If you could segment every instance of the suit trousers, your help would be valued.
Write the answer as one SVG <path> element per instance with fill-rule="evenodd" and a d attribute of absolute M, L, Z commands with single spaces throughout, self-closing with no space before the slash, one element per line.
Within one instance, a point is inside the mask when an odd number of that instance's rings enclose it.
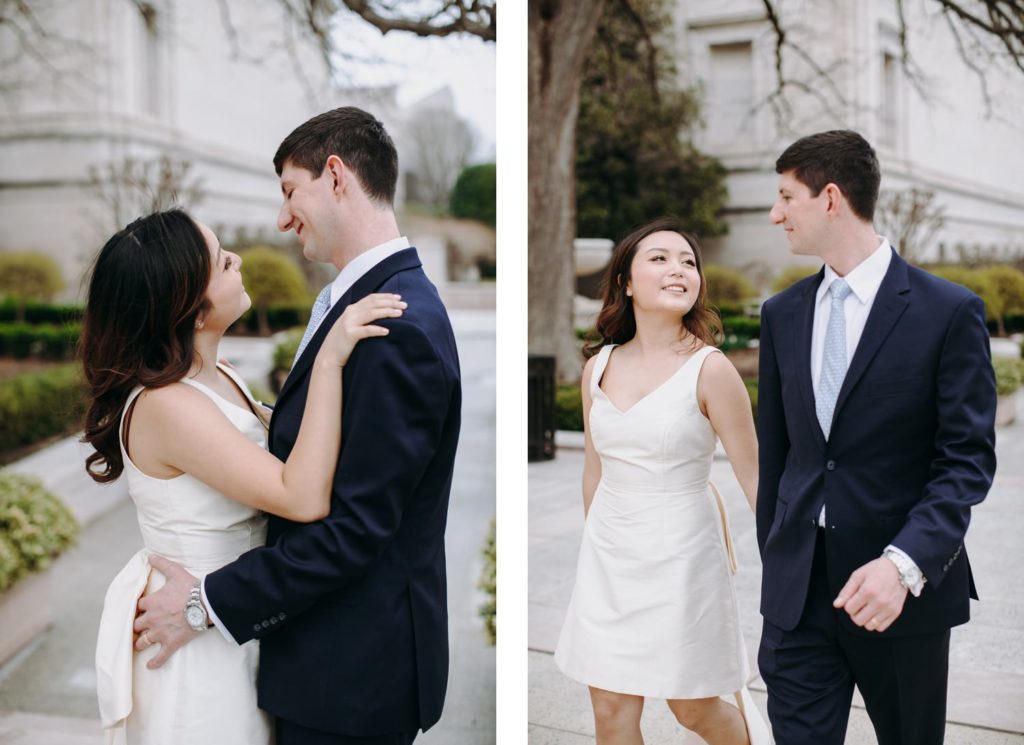
<path fill-rule="evenodd" d="M 948 671 L 949 631 L 904 637 L 869 636 L 851 631 L 839 619 L 847 611 L 833 608 L 834 595 L 828 588 L 825 544 L 827 532 L 819 528 L 806 604 L 797 627 L 788 632 L 764 620 L 758 663 L 768 691 L 768 712 L 777 745 L 842 745 L 845 737 L 855 684 L 861 692 L 880 745 L 934 745 L 942 743 L 944 734 Z"/>
<path fill-rule="evenodd" d="M 296 723 L 276 717 L 275 725 L 276 745 L 411 745 L 418 734 L 418 729 L 411 732 L 395 733 L 373 736 L 354 736 L 325 732 L 308 728 Z"/>

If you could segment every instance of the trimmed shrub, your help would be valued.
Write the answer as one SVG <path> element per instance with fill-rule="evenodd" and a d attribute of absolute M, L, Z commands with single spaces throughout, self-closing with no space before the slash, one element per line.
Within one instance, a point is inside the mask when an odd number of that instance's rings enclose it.
<path fill-rule="evenodd" d="M 556 387 L 555 414 L 556 430 L 583 431 L 584 427 L 582 402 L 580 386 L 576 384 L 563 384 Z"/>
<path fill-rule="evenodd" d="M 747 390 L 751 403 L 753 417 L 756 423 L 757 416 L 758 398 L 758 386 L 759 380 L 755 378 L 753 379 L 744 379 L 744 384 Z"/>
<path fill-rule="evenodd" d="M 300 327 L 292 329 L 284 340 L 275 346 L 272 355 L 272 368 L 268 376 L 268 383 L 275 397 L 280 393 L 281 387 L 293 365 L 296 353 L 305 329 Z"/>
<path fill-rule="evenodd" d="M 33 444 L 50 436 L 63 433 L 80 426 L 87 406 L 87 391 L 80 365 L 71 363 L 36 372 L 21 374 L 0 382 L 0 454 Z"/>
<path fill-rule="evenodd" d="M 490 526 L 489 533 L 482 551 L 483 557 L 483 565 L 478 583 L 478 588 L 485 592 L 489 598 L 479 607 L 479 614 L 484 619 L 485 630 L 489 643 L 493 646 L 496 642 L 496 522 L 492 519 Z"/>
<path fill-rule="evenodd" d="M 985 304 L 986 316 L 989 320 L 995 320 L 997 316 L 992 310 L 998 309 L 999 301 L 996 289 L 992 284 L 989 278 L 980 271 L 961 266 L 948 265 L 942 266 L 929 267 L 928 271 L 934 275 L 960 285 L 970 290 L 979 296 Z"/>
<path fill-rule="evenodd" d="M 453 187 L 450 199 L 450 211 L 454 217 L 476 220 L 492 226 L 496 226 L 496 163 L 469 166 L 463 169 Z"/>
<path fill-rule="evenodd" d="M 720 308 L 725 304 L 740 304 L 749 299 L 755 298 L 758 293 L 744 275 L 733 269 L 721 266 L 708 264 L 703 267 L 708 290 L 709 304 Z"/>
<path fill-rule="evenodd" d="M 305 301 L 296 305 L 273 305 L 267 308 L 266 317 L 271 334 L 298 326 L 304 328 L 308 322 L 311 310 L 312 301 Z M 258 318 L 255 309 L 249 309 L 230 329 L 231 333 L 258 333 Z"/>
<path fill-rule="evenodd" d="M 818 269 L 813 269 L 806 266 L 791 266 L 784 269 L 774 280 L 772 286 L 773 293 L 777 293 L 783 291 L 802 279 L 817 273 Z"/>
<path fill-rule="evenodd" d="M 1024 360 L 1016 358 L 1002 357 L 994 357 L 992 361 L 996 380 L 997 395 L 1002 396 L 1013 394 L 1024 384 Z"/>
<path fill-rule="evenodd" d="M 73 358 L 81 330 L 80 323 L 71 323 L 60 326 L 47 324 L 33 325 L 22 323 L 0 323 L 0 357 L 12 357 L 18 359 L 24 359 L 30 357 L 51 360 L 69 360 Z"/>
<path fill-rule="evenodd" d="M 45 569 L 52 560 L 71 545 L 80 527 L 70 510 L 37 479 L 0 470 L 0 593 L 26 574 Z"/>
<path fill-rule="evenodd" d="M 1008 265 L 994 265 L 980 270 L 981 275 L 992 289 L 993 305 L 988 309 L 996 322 L 998 335 L 1004 336 L 1008 333 L 1006 321 L 1006 317 L 1009 312 L 1019 312 L 1024 311 L 1024 272 Z"/>
<path fill-rule="evenodd" d="M 722 318 L 723 324 L 723 330 L 726 336 L 733 335 L 740 337 L 745 337 L 747 340 L 760 338 L 760 318 L 756 317 L 740 316 L 730 316 Z"/>
<path fill-rule="evenodd" d="M 16 308 L 16 320 L 20 322 L 25 320 L 25 304 L 33 300 L 48 300 L 64 287 L 59 266 L 51 256 L 33 252 L 22 253 L 0 253 L 0 295 L 12 301 Z"/>
<path fill-rule="evenodd" d="M 309 291 L 299 266 L 290 258 L 279 251 L 268 246 L 256 246 L 239 253 L 242 260 L 241 271 L 245 288 L 252 301 L 257 321 L 258 332 L 262 337 L 271 334 L 268 312 L 271 305 L 299 304 L 307 301 Z"/>

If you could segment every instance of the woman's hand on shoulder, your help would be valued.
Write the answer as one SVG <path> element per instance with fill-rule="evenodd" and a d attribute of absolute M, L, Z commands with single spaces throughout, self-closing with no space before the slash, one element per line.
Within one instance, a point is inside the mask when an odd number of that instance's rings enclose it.
<path fill-rule="evenodd" d="M 389 332 L 387 328 L 374 324 L 375 321 L 400 317 L 408 306 L 402 299 L 400 295 L 388 293 L 374 293 L 348 306 L 332 327 L 321 348 L 320 355 L 328 355 L 327 359 L 340 366 L 345 366 L 355 346 L 360 340 L 372 337 L 386 336 Z"/>

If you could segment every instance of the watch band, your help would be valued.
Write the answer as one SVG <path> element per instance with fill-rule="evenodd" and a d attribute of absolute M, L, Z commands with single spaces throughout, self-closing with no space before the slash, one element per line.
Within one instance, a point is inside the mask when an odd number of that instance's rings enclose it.
<path fill-rule="evenodd" d="M 925 581 L 923 574 L 914 562 L 904 554 L 890 546 L 883 551 L 883 557 L 892 562 L 898 570 L 900 583 L 915 597 L 919 597 Z"/>

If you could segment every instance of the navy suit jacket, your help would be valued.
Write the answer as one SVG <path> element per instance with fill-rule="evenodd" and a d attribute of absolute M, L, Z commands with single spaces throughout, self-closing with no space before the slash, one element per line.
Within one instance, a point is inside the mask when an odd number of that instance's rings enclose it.
<path fill-rule="evenodd" d="M 292 369 L 275 406 L 269 437 L 270 452 L 285 461 L 294 445 L 308 394 L 311 364 L 328 331 L 347 305 L 373 292 L 399 293 L 409 306 L 401 318 L 376 322 L 391 329 L 388 336 L 359 341 L 343 371 L 342 444 L 335 475 L 329 516 L 305 525 L 270 516 L 267 543 L 205 578 L 205 592 L 217 616 L 239 643 L 260 638 L 259 707 L 308 728 L 355 736 L 426 730 L 440 718 L 449 670 L 444 535 L 460 421 L 461 387 L 456 345 L 446 309 L 423 271 L 415 249 L 402 250 L 372 268 L 333 306 Z"/>
<path fill-rule="evenodd" d="M 970 518 L 970 507 L 985 499 L 995 471 L 994 434 L 996 391 L 982 300 L 967 290 L 909 265 L 894 252 L 839 393 L 829 440 L 825 439 L 815 413 L 810 354 L 815 297 L 825 269 L 766 301 L 762 309 L 758 411 L 759 481 L 756 512 L 757 536 L 763 564 L 761 612 L 766 620 L 787 631 L 797 626 L 806 600 L 820 508 L 826 506 L 828 584 L 836 595 L 854 570 L 879 556 L 889 543 L 907 552 L 928 579 L 919 598 L 908 595 L 902 614 L 884 634 L 892 636 L 931 633 L 969 620 L 969 598 L 977 597 L 963 540 Z M 858 633 L 875 634 L 856 627 L 845 614 L 839 614 L 848 628 Z"/>

